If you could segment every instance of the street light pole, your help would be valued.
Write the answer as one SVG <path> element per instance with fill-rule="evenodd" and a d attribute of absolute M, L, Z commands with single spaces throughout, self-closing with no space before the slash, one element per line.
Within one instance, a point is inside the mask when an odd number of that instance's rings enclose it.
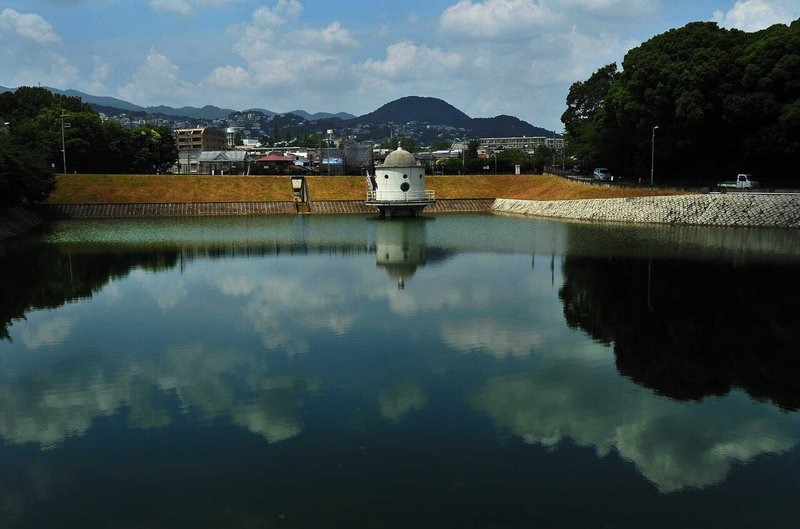
<path fill-rule="evenodd" d="M 654 183 L 654 155 L 655 135 L 655 131 L 660 126 L 656 125 L 652 128 L 651 151 L 651 162 L 650 183 L 651 188 Z"/>

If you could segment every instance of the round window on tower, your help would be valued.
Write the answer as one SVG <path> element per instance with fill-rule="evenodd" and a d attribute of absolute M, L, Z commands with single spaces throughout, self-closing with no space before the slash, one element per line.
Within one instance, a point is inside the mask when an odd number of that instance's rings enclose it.
<path fill-rule="evenodd" d="M 390 175 L 386 174 L 384 176 L 385 179 L 387 179 L 390 177 L 388 176 Z"/>
<path fill-rule="evenodd" d="M 407 182 L 403 182 L 400 187 L 401 191 L 405 192 L 409 191 L 410 187 L 410 184 Z"/>
<path fill-rule="evenodd" d="M 403 174 L 403 179 L 407 179 L 408 177 L 408 175 L 407 174 Z"/>

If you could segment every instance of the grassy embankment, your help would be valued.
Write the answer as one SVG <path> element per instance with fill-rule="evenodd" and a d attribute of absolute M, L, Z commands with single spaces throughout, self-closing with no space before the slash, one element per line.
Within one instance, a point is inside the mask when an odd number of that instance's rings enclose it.
<path fill-rule="evenodd" d="M 293 196 L 289 177 L 247 177 L 144 175 L 73 175 L 57 176 L 57 188 L 48 201 L 53 204 L 159 203 L 272 201 L 292 201 Z M 550 176 L 495 176 L 464 176 L 428 177 L 426 183 L 439 199 L 494 198 L 510 198 L 534 200 L 554 200 L 596 198 L 609 198 L 674 194 L 670 192 L 634 188 L 597 186 L 573 182 Z M 362 177 L 307 177 L 310 200 L 365 200 L 367 181 Z"/>

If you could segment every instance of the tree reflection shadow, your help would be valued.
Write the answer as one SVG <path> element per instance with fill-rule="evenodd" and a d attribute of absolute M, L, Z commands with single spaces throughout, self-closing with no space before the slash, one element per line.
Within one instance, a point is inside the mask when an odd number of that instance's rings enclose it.
<path fill-rule="evenodd" d="M 796 279 L 796 268 L 788 265 L 770 264 L 741 265 L 668 259 L 566 257 L 563 265 L 565 281 L 559 293 L 567 323 L 588 333 L 596 340 L 613 345 L 619 373 L 672 398 L 685 400 L 725 394 L 733 387 L 742 388 L 755 398 L 768 399 L 785 409 L 800 409 L 800 387 L 796 382 L 800 366 L 800 328 L 797 323 L 800 312 L 800 284 Z"/>

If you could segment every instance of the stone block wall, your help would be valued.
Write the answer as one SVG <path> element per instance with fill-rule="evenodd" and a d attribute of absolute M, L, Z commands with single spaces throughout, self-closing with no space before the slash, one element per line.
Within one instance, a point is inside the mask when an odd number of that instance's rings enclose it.
<path fill-rule="evenodd" d="M 532 201 L 505 199 L 497 199 L 492 206 L 492 212 L 511 214 L 591 221 L 624 222 L 716 226 L 800 228 L 800 194 L 783 194 L 730 193 L 726 194 L 682 195 L 673 196 L 551 201 Z"/>

